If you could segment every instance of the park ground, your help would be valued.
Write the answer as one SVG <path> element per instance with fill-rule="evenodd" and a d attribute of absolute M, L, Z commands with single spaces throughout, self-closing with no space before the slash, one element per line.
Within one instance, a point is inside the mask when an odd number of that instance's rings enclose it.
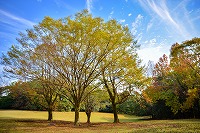
<path fill-rule="evenodd" d="M 77 133 L 102 133 L 100 132 L 107 133 L 116 133 L 120 132 L 123 133 L 129 132 L 138 133 L 153 132 L 151 133 L 158 132 L 187 132 L 187 133 L 191 132 L 196 133 L 200 132 L 200 119 L 190 119 L 168 120 L 151 120 L 146 117 L 139 117 L 121 114 L 119 115 L 120 123 L 116 124 L 112 124 L 113 118 L 113 113 L 105 113 L 93 112 L 91 119 L 92 124 L 90 125 L 86 124 L 86 116 L 84 112 L 80 112 L 80 120 L 81 124 L 78 128 L 73 125 L 74 113 L 72 112 L 53 112 L 54 120 L 50 122 L 46 120 L 47 118 L 47 112 L 39 111 L 30 111 L 8 110 L 0 110 L 0 133 L 25 133 L 29 132 L 44 133 L 52 133 L 56 132 L 63 133 L 72 133 L 70 132 Z"/>

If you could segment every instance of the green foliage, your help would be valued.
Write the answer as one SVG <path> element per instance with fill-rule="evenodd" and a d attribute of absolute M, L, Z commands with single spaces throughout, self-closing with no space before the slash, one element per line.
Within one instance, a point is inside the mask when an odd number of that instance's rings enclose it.
<path fill-rule="evenodd" d="M 158 100 L 152 105 L 151 114 L 153 119 L 171 119 L 175 118 L 173 113 L 170 107 L 168 106 L 166 106 L 165 100 Z"/>
<path fill-rule="evenodd" d="M 186 117 L 200 117 L 199 113 L 200 107 L 199 103 L 200 99 L 199 95 L 200 93 L 200 68 L 199 66 L 200 58 L 199 54 L 200 38 L 195 38 L 191 40 L 186 41 L 181 44 L 175 43 L 177 44 L 172 45 L 171 49 L 170 60 L 170 64 L 168 61 L 166 56 L 164 55 L 155 66 L 153 81 L 153 83 L 144 93 L 148 95 L 154 104 L 158 101 L 164 101 L 166 106 L 170 107 L 172 112 L 174 113 L 174 117 L 182 118 L 185 114 Z"/>
<path fill-rule="evenodd" d="M 8 86 L 4 87 L 6 91 L 7 94 L 5 94 L 1 95 L 0 100 L 0 108 L 3 109 L 14 109 L 31 110 L 39 110 L 38 105 L 34 104 L 32 100 L 29 92 L 29 88 L 27 88 L 27 83 L 23 82 L 15 82 Z"/>
<path fill-rule="evenodd" d="M 73 107 L 69 101 L 65 98 L 63 97 L 59 97 L 59 99 L 56 105 L 55 106 L 55 111 L 68 112 L 70 112 L 71 111 Z"/>
<path fill-rule="evenodd" d="M 14 100 L 10 94 L 6 96 L 1 96 L 0 99 L 0 109 L 9 109 L 13 108 L 13 104 Z"/>
<path fill-rule="evenodd" d="M 125 102 L 119 105 L 118 104 L 118 109 L 120 113 L 122 113 L 130 115 L 142 116 L 146 116 L 150 115 L 150 111 L 151 107 L 149 103 L 147 103 L 145 99 L 143 97 L 134 95 L 131 95 Z"/>
<path fill-rule="evenodd" d="M 46 17 L 37 25 L 35 25 L 33 29 L 29 29 L 24 33 L 20 33 L 20 38 L 17 39 L 20 45 L 18 46 L 12 46 L 9 52 L 3 56 L 3 64 L 6 65 L 6 72 L 23 80 L 27 80 L 31 82 L 36 82 L 36 86 L 32 87 L 34 91 L 33 99 L 38 103 L 42 100 L 41 105 L 47 109 L 50 115 L 49 119 L 51 119 L 52 111 L 55 107 L 58 100 L 58 96 L 61 96 L 69 100 L 74 107 L 75 111 L 75 125 L 78 125 L 79 117 L 79 113 L 81 105 L 92 91 L 101 86 L 102 80 L 102 72 L 108 76 L 110 72 L 114 72 L 112 76 L 117 77 L 123 75 L 119 78 L 122 85 L 130 88 L 130 84 L 133 86 L 141 84 L 142 74 L 143 68 L 139 66 L 139 60 L 135 51 L 136 44 L 128 28 L 120 24 L 115 20 L 110 20 L 106 22 L 101 18 L 92 16 L 86 9 L 81 12 L 77 12 L 73 17 L 68 17 L 57 20 L 50 17 Z M 118 103 L 122 102 L 126 100 L 127 94 L 123 92 L 118 97 Z"/>

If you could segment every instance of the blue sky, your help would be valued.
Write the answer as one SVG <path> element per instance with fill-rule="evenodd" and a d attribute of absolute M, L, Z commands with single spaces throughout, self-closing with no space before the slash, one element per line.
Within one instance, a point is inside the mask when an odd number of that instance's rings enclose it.
<path fill-rule="evenodd" d="M 138 52 L 138 54 L 145 64 L 150 60 L 156 62 L 164 53 L 168 55 L 169 53 L 170 46 L 176 42 L 180 43 L 186 40 L 191 39 L 194 37 L 200 37 L 200 0 L 0 0 L 0 53 L 6 53 L 12 44 L 17 44 L 16 40 L 19 32 L 23 32 L 27 29 L 33 28 L 31 27 L 41 21 L 45 16 L 49 16 L 56 19 L 74 15 L 76 13 L 84 9 L 88 9 L 93 16 L 102 17 L 104 20 L 115 19 L 123 25 L 128 25 L 132 33 L 138 41 L 141 46 Z M 2 70 L 2 66 L 0 66 L 0 71 Z"/>

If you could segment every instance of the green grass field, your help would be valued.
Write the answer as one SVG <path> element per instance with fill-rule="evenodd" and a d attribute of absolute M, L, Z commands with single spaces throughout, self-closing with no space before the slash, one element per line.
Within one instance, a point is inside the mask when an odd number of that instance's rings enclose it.
<path fill-rule="evenodd" d="M 86 116 L 84 112 L 80 112 L 80 118 L 81 126 L 75 128 L 73 124 L 74 116 L 74 112 L 54 112 L 53 115 L 54 119 L 51 123 L 45 119 L 47 119 L 47 112 L 39 111 L 28 111 L 6 110 L 0 110 L 0 133 L 3 132 L 8 133 L 6 132 L 21 133 L 33 132 L 42 133 L 52 133 L 56 132 L 63 133 L 78 132 L 85 133 L 105 132 L 103 133 L 132 132 L 140 133 L 149 132 L 153 132 L 151 133 L 158 132 L 191 132 L 196 133 L 200 132 L 200 120 L 196 119 L 174 120 L 146 120 L 141 117 L 132 116 L 128 115 L 119 115 L 120 123 L 118 124 L 113 124 L 113 114 L 109 113 L 103 113 L 93 112 L 91 119 L 92 124 L 89 127 L 86 123 Z"/>

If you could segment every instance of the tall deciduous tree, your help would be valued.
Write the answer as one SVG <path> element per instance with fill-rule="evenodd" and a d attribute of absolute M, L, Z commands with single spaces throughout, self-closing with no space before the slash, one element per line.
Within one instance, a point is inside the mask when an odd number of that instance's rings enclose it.
<path fill-rule="evenodd" d="M 114 117 L 114 123 L 118 123 L 119 122 L 117 110 L 117 105 L 122 103 L 126 101 L 131 94 L 136 90 L 140 88 L 143 84 L 142 82 L 145 82 L 144 71 L 143 67 L 140 66 L 140 62 L 138 59 L 137 54 L 133 51 L 135 51 L 135 45 L 133 42 L 132 48 L 128 49 L 124 44 L 124 47 L 122 46 L 115 51 L 115 54 L 110 54 L 109 60 L 108 58 L 104 63 L 108 62 L 106 61 L 113 60 L 112 63 L 110 63 L 108 67 L 104 69 L 102 69 L 102 76 L 103 82 L 107 91 L 109 95 L 112 106 Z M 122 39 L 117 37 L 115 41 L 119 42 L 123 40 Z"/>
<path fill-rule="evenodd" d="M 200 47 L 200 38 L 193 38 L 192 40 L 188 40 L 180 44 L 177 43 L 172 46 L 171 51 L 171 62 L 170 64 L 174 71 L 173 71 L 172 75 L 174 78 L 177 84 L 176 91 L 179 98 L 180 103 L 182 104 L 181 109 L 184 112 L 192 109 L 195 115 L 198 111 L 200 107 L 199 101 L 200 91 L 200 63 L 199 65 L 200 59 L 200 51 L 199 53 Z"/>
<path fill-rule="evenodd" d="M 62 83 L 58 83 L 55 77 L 56 77 L 55 73 L 44 60 L 45 60 L 43 55 L 45 51 L 42 51 L 42 48 L 43 44 L 39 45 L 39 44 L 30 43 L 33 38 L 36 37 L 31 34 L 31 30 L 27 30 L 27 34 L 22 34 L 21 32 L 21 39 L 18 39 L 19 43 L 20 41 L 21 46 L 12 46 L 8 54 L 3 56 L 3 62 L 6 66 L 4 71 L 8 72 L 14 76 L 24 81 L 28 81 L 32 85 L 28 88 L 34 90 L 34 91 L 35 92 L 30 95 L 35 95 L 35 97 L 41 98 L 46 102 L 40 102 L 42 106 L 46 108 L 48 112 L 48 120 L 52 120 L 53 116 L 52 117 L 53 106 L 54 106 L 58 96 L 58 92 L 62 85 Z"/>
<path fill-rule="evenodd" d="M 199 102 L 200 88 L 199 90 L 200 82 L 200 78 L 199 74 L 200 70 L 199 64 L 200 60 L 200 55 L 199 51 L 200 43 L 200 39 L 198 38 L 194 38 L 194 39 L 186 41 L 181 44 L 175 43 L 177 44 L 172 45 L 171 49 L 170 58 L 170 64 L 167 60 L 167 56 L 163 56 L 156 65 L 155 67 L 153 81 L 153 85 L 145 91 L 151 98 L 154 103 L 159 100 L 163 100 L 167 106 L 171 107 L 172 112 L 176 115 L 179 114 L 183 113 L 187 115 L 187 117 L 199 117 L 199 110 L 200 106 Z M 193 112 L 192 114 L 189 112 Z"/>
<path fill-rule="evenodd" d="M 69 17 L 62 19 L 55 20 L 49 17 L 45 17 L 43 21 L 36 26 L 31 30 L 27 30 L 26 34 L 21 34 L 21 38 L 17 40 L 21 43 L 21 48 L 12 47 L 12 52 L 8 53 L 9 58 L 4 58 L 4 62 L 11 68 L 6 71 L 12 72 L 16 75 L 20 75 L 20 77 L 25 77 L 31 79 L 38 79 L 45 82 L 45 87 L 50 89 L 50 91 L 58 92 L 58 90 L 62 88 L 61 95 L 68 99 L 73 105 L 75 109 L 75 117 L 74 124 L 79 126 L 79 113 L 81 104 L 93 90 L 99 86 L 99 78 L 103 70 L 110 66 L 118 58 L 125 53 L 127 48 L 132 44 L 132 37 L 127 27 L 124 27 L 116 22 L 114 19 L 107 22 L 100 18 L 95 18 L 85 10 L 72 17 Z M 94 87 L 90 88 L 91 83 Z"/>

